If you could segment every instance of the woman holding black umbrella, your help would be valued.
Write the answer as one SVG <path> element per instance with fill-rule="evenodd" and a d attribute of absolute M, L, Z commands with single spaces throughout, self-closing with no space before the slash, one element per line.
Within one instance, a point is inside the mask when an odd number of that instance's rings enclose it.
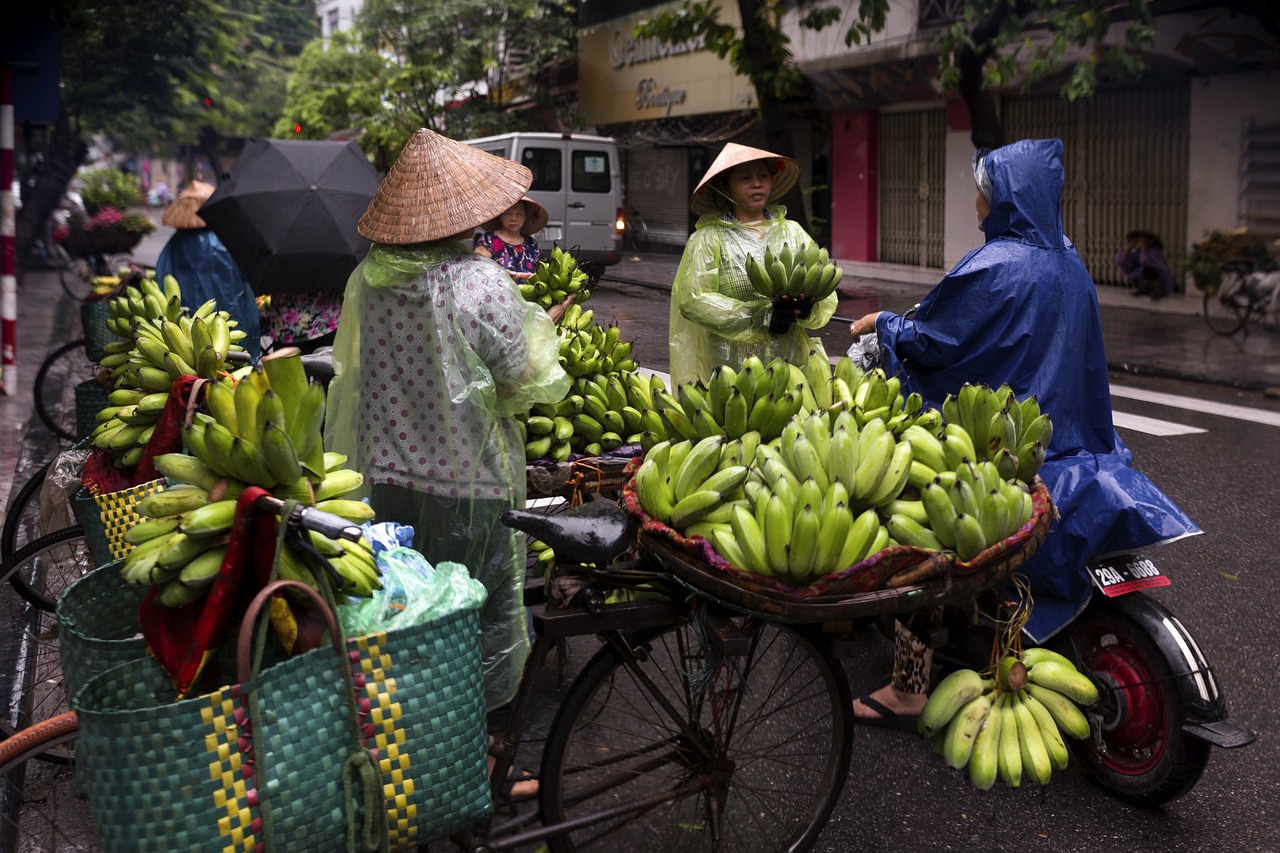
<path fill-rule="evenodd" d="M 325 446 L 346 454 L 365 476 L 373 509 L 414 528 L 413 546 L 432 562 L 451 561 L 465 565 L 489 590 L 481 621 L 487 703 L 491 712 L 511 702 L 530 648 L 523 604 L 524 556 L 514 532 L 499 521 L 505 509 L 524 506 L 527 477 L 520 415 L 536 403 L 562 400 L 570 381 L 558 363 L 559 345 L 555 324 L 541 307 L 524 299 L 506 270 L 466 246 L 474 229 L 510 208 L 528 189 L 533 177 L 527 168 L 423 129 L 410 139 L 378 190 L 357 228 L 374 245 L 349 279 L 333 354 L 335 377 L 330 387 Z"/>

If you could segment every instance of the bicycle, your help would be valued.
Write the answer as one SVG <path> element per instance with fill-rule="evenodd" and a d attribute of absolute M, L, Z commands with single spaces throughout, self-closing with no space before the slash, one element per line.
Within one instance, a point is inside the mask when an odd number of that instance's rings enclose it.
<path fill-rule="evenodd" d="M 1220 335 L 1231 335 L 1241 330 L 1248 336 L 1250 323 L 1268 324 L 1274 329 L 1280 321 L 1280 271 L 1255 271 L 1234 267 L 1226 271 L 1217 289 L 1206 289 L 1203 298 L 1203 311 L 1207 326 Z"/>

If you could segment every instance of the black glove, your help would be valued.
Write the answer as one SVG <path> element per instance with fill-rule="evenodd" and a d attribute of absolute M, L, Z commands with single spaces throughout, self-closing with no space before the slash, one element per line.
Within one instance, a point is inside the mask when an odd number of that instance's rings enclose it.
<path fill-rule="evenodd" d="M 773 301 L 773 306 L 769 324 L 769 333 L 777 335 L 785 333 L 796 320 L 796 309 L 794 304 L 791 300 L 783 299 L 777 299 Z"/>

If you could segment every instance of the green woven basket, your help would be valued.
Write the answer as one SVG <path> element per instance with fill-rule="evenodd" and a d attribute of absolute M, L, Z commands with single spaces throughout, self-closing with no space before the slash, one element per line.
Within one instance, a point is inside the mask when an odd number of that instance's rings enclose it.
<path fill-rule="evenodd" d="M 92 677 L 122 663 L 146 656 L 147 644 L 140 632 L 138 610 L 150 587 L 128 584 L 121 578 L 120 569 L 123 561 L 114 561 L 90 572 L 72 584 L 60 598 L 56 609 L 59 625 L 59 640 L 65 690 L 69 698 Z"/>
<path fill-rule="evenodd" d="M 86 541 L 95 566 L 105 566 L 113 561 L 111 548 L 106 535 L 106 526 L 102 518 L 101 509 L 88 490 L 82 487 L 72 496 L 71 503 L 73 512 L 80 525 L 84 528 Z"/>
<path fill-rule="evenodd" d="M 86 350 L 89 359 L 95 363 L 99 363 L 106 354 L 105 344 L 113 340 L 120 340 L 107 329 L 107 321 L 110 316 L 108 299 L 95 299 L 80 303 L 80 311 Z"/>
<path fill-rule="evenodd" d="M 205 694 L 175 701 L 174 682 L 153 657 L 130 661 L 91 678 L 71 701 L 80 725 L 76 757 L 88 783 L 88 794 L 103 852 L 156 853 L 268 849 L 277 853 L 385 848 L 385 825 L 376 770 L 356 731 L 355 697 L 337 623 L 329 623 L 337 644 L 311 650 L 261 669 L 244 669 L 244 654 L 237 653 L 242 667 L 236 681 Z M 245 616 L 241 637 L 256 624 L 261 592 Z"/>
<path fill-rule="evenodd" d="M 374 752 L 381 774 L 386 805 L 388 838 L 392 850 L 408 850 L 448 836 L 488 815 L 492 806 L 486 763 L 487 747 L 485 704 L 478 610 L 467 609 L 416 625 L 348 640 L 357 691 L 362 688 L 369 701 L 368 718 L 361 714 L 366 746 Z"/>
<path fill-rule="evenodd" d="M 97 416 L 100 411 L 109 406 L 109 390 L 104 388 L 93 378 L 76 384 L 74 391 L 76 432 L 77 436 L 82 439 L 88 437 L 98 425 Z"/>

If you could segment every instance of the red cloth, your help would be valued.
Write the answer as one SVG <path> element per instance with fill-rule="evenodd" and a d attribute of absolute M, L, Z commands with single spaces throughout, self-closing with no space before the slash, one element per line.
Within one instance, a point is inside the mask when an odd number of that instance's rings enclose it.
<path fill-rule="evenodd" d="M 183 450 L 181 429 L 186 419 L 189 399 L 197 377 L 193 375 L 183 375 L 173 381 L 169 394 L 169 398 L 144 452 L 143 459 L 136 467 L 131 485 L 137 485 L 154 480 L 162 476 L 153 464 L 154 456 Z"/>
<path fill-rule="evenodd" d="M 178 608 L 167 607 L 154 602 L 160 588 L 153 588 L 140 607 L 139 621 L 150 650 L 172 678 L 179 697 L 193 693 L 212 658 L 252 598 L 265 584 L 273 566 L 278 523 L 275 514 L 257 510 L 253 502 L 267 491 L 251 485 L 239 498 L 227 553 L 219 575 L 206 595 L 190 605 Z M 235 674 L 209 671 L 207 676 L 219 683 L 235 681 Z"/>
<path fill-rule="evenodd" d="M 101 495 L 129 488 L 135 484 L 132 472 L 114 467 L 111 454 L 109 450 L 94 449 L 86 460 L 82 472 L 82 484 L 91 495 Z"/>

